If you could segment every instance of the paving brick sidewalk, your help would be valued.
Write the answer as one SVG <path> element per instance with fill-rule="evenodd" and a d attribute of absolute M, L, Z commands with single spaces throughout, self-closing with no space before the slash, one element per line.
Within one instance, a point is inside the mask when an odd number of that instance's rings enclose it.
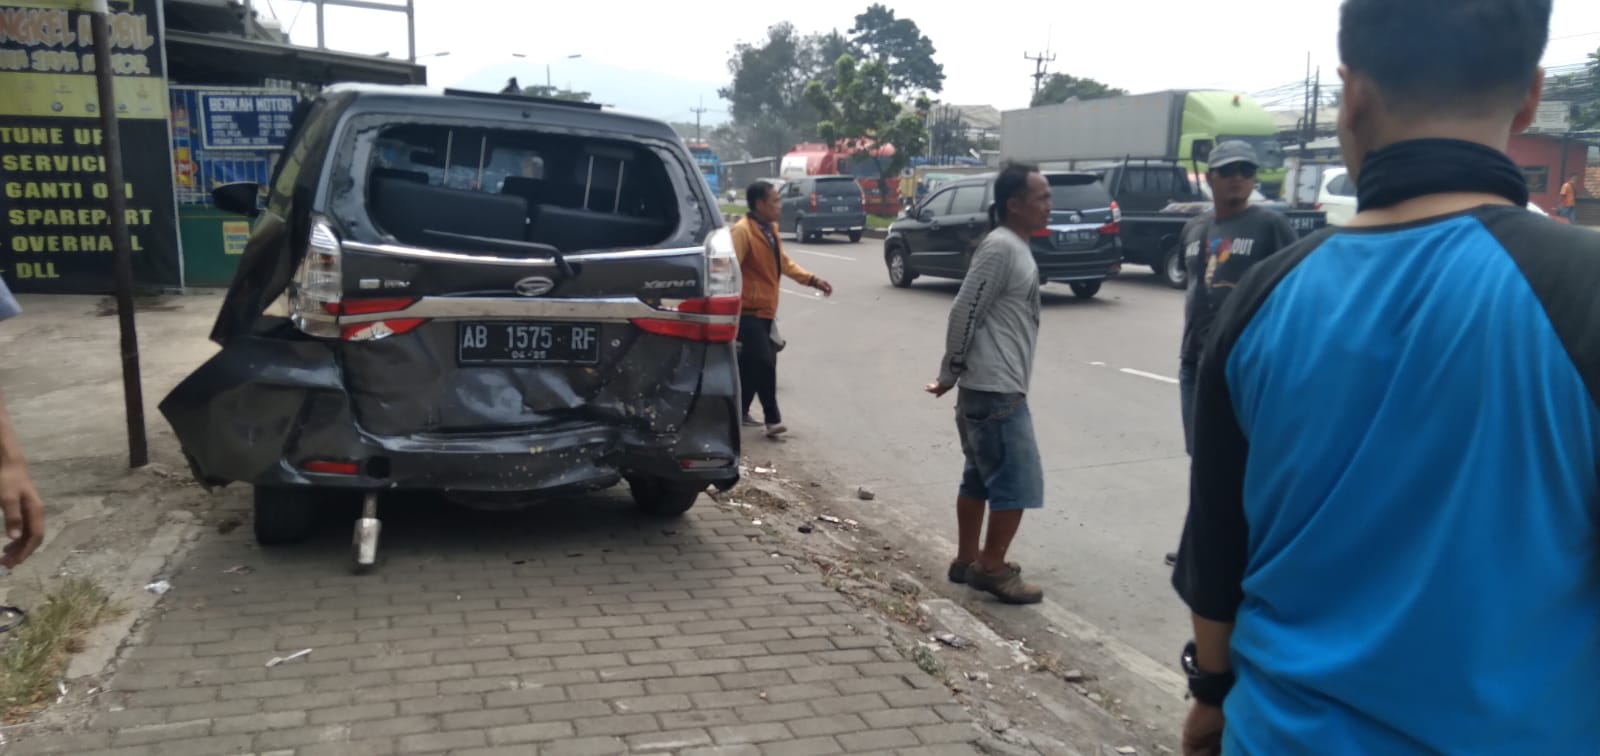
<path fill-rule="evenodd" d="M 386 506 L 382 564 L 372 576 L 347 574 L 349 520 L 340 514 L 313 543 L 292 549 L 257 550 L 245 525 L 227 535 L 208 534 L 170 579 L 174 587 L 122 659 L 85 730 L 69 733 L 13 735 L 9 754 L 210 756 L 222 754 L 607 754 L 661 752 L 692 754 L 973 753 L 977 731 L 946 689 L 890 648 L 884 635 L 808 566 L 783 555 L 745 518 L 705 500 L 681 522 L 642 519 L 619 494 L 607 493 L 513 514 L 474 513 L 427 501 Z M 311 648 L 310 656 L 267 669 L 268 659 Z"/>

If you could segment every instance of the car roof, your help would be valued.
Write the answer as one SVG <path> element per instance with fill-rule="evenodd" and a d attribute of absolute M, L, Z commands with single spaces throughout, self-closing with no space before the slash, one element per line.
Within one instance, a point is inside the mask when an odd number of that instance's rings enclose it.
<path fill-rule="evenodd" d="M 324 88 L 322 98 L 342 94 L 355 95 L 346 115 L 402 105 L 408 114 L 450 116 L 460 118 L 482 117 L 497 120 L 525 120 L 602 128 L 606 130 L 680 143 L 679 135 L 665 121 L 620 111 L 603 109 L 599 104 L 570 102 L 552 99 L 414 85 L 385 85 L 361 83 L 340 83 Z"/>

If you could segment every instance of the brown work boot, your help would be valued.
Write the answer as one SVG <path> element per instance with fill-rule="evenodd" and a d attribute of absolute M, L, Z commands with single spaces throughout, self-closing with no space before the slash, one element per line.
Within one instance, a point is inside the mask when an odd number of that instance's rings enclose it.
<path fill-rule="evenodd" d="M 1018 605 L 1040 603 L 1043 598 L 1042 588 L 1024 582 L 1021 576 L 1021 567 L 1009 562 L 1004 569 L 997 573 L 986 572 L 979 564 L 973 563 L 967 572 L 966 583 L 971 588 L 989 593 L 1005 603 Z"/>

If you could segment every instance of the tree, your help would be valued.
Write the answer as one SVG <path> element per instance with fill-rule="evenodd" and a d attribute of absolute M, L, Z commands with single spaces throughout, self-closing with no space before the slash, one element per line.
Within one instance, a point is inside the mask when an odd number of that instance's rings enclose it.
<path fill-rule="evenodd" d="M 838 60 L 834 73 L 835 84 L 831 90 L 819 80 L 811 82 L 805 90 L 806 99 L 823 117 L 816 128 L 824 143 L 851 150 L 852 161 L 867 161 L 876 165 L 881 195 L 886 203 L 892 202 L 888 179 L 897 175 L 909 165 L 911 157 L 922 152 L 926 146 L 924 119 L 931 106 L 926 97 L 919 98 L 915 113 L 908 112 L 894 96 L 889 68 L 879 61 L 871 60 L 859 66 L 853 56 L 845 55 Z M 894 145 L 894 155 L 879 158 L 872 153 L 887 145 Z"/>
<path fill-rule="evenodd" d="M 1034 96 L 1032 102 L 1033 107 L 1063 103 L 1075 98 L 1079 100 L 1088 100 L 1125 95 L 1129 93 L 1125 90 L 1112 87 L 1092 79 L 1075 77 L 1067 74 L 1057 73 L 1049 76 Z"/>
<path fill-rule="evenodd" d="M 1589 60 L 1587 70 L 1582 74 L 1572 78 L 1578 80 L 1570 82 L 1573 86 L 1574 102 L 1572 109 L 1572 129 L 1579 131 L 1600 130 L 1600 48 L 1587 56 Z"/>
<path fill-rule="evenodd" d="M 745 149 L 757 156 L 780 156 L 788 152 L 793 145 L 815 131 L 818 118 L 817 111 L 804 99 L 805 86 L 812 80 L 817 69 L 816 48 L 813 40 L 801 36 L 792 24 L 785 22 L 769 28 L 765 39 L 759 44 L 739 43 L 727 64 L 733 78 L 729 85 L 719 90 L 719 95 L 731 103 L 730 114 L 745 140 Z"/>
<path fill-rule="evenodd" d="M 896 18 L 895 11 L 880 3 L 873 3 L 864 13 L 857 15 L 850 31 L 853 51 L 861 59 L 877 62 L 887 69 L 889 90 L 898 95 L 925 92 L 941 92 L 945 76 L 942 65 L 934 61 L 935 47 L 931 41 L 910 18 Z M 836 61 L 837 56 L 826 59 Z"/>

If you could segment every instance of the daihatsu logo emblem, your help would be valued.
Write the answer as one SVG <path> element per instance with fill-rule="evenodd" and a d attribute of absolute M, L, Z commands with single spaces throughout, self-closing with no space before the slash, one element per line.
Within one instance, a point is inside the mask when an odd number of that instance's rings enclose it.
<path fill-rule="evenodd" d="M 555 287 L 555 282 L 548 278 L 535 276 L 522 279 L 514 283 L 514 290 L 518 295 L 526 297 L 536 297 L 548 293 Z"/>

